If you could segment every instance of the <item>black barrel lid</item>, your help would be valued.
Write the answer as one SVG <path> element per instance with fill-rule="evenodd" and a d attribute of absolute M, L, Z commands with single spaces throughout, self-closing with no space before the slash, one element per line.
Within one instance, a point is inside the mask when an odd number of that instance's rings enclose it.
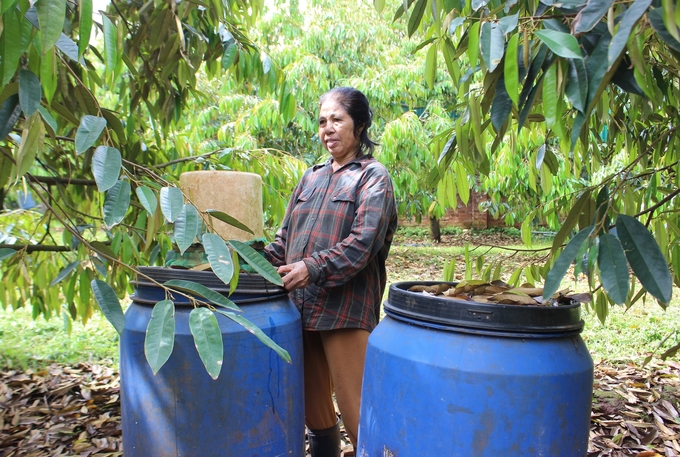
<path fill-rule="evenodd" d="M 161 284 L 171 280 L 182 280 L 195 282 L 211 289 L 229 298 L 236 303 L 256 302 L 288 294 L 285 289 L 266 280 L 260 274 L 240 273 L 239 280 L 236 290 L 231 295 L 229 285 L 223 282 L 214 272 L 160 267 L 138 267 L 139 274 L 136 279 L 130 282 L 135 288 L 134 301 L 140 303 L 154 303 L 165 298 L 165 292 L 154 281 Z M 174 304 L 183 304 L 188 303 L 188 299 L 177 296 Z"/>
<path fill-rule="evenodd" d="M 490 304 L 431 296 L 420 292 L 407 291 L 413 286 L 418 285 L 428 286 L 443 283 L 430 281 L 398 282 L 390 285 L 388 299 L 384 304 L 384 309 L 389 315 L 402 316 L 420 322 L 427 326 L 427 323 L 453 327 L 460 327 L 505 332 L 528 333 L 565 333 L 583 330 L 584 323 L 580 316 L 580 304 L 575 304 L 555 306 Z M 453 286 L 457 283 L 446 283 Z"/>

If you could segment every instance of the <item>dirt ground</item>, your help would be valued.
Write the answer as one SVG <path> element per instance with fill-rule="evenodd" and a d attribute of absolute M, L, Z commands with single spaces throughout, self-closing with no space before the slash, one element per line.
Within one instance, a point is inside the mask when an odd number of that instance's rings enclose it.
<path fill-rule="evenodd" d="M 86 364 L 69 367 L 54 364 L 44 371 L 18 371 L 0 372 L 0 456 L 56 457 L 61 456 L 123 456 L 120 416 L 120 386 L 118 373 L 108 367 Z M 628 365 L 614 366 L 600 364 L 595 367 L 594 391 L 588 457 L 604 456 L 671 457 L 680 455 L 680 364 L 674 362 L 652 363 L 644 369 Z M 351 449 L 345 438 L 345 450 Z"/>

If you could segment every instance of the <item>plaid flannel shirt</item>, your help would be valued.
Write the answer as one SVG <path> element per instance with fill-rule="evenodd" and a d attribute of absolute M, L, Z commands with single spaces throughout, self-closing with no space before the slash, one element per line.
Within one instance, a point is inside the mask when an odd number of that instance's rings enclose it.
<path fill-rule="evenodd" d="M 305 288 L 292 291 L 291 298 L 301 312 L 303 327 L 308 330 L 327 330 L 343 328 L 361 328 L 371 331 L 378 323 L 382 297 L 386 283 L 385 263 L 397 224 L 397 214 L 392 183 L 386 168 L 376 159 L 361 155 L 334 172 L 331 159 L 307 170 L 293 192 L 281 227 L 272 243 L 265 248 L 265 256 L 275 267 L 303 260 L 309 270 L 310 284 Z"/>

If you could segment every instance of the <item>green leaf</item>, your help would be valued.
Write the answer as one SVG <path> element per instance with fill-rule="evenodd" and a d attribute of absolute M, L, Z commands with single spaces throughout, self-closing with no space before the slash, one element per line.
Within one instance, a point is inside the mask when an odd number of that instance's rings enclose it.
<path fill-rule="evenodd" d="M 459 65 L 456 61 L 456 51 L 450 39 L 451 38 L 446 37 L 441 43 L 442 48 L 441 49 L 445 62 L 448 71 L 453 81 L 457 83 L 460 77 L 460 69 Z"/>
<path fill-rule="evenodd" d="M 284 98 L 284 102 L 282 106 L 282 111 L 281 111 L 284 122 L 288 123 L 292 121 L 295 115 L 297 110 L 296 99 L 292 93 L 287 93 Z"/>
<path fill-rule="evenodd" d="M 78 62 L 84 65 L 84 61 L 78 61 L 78 47 L 76 43 L 69 37 L 63 33 L 62 33 L 55 46 L 65 55 L 75 62 Z"/>
<path fill-rule="evenodd" d="M 92 18 L 93 10 L 93 4 L 92 0 L 79 0 L 79 18 L 80 20 L 79 24 L 78 53 L 79 58 L 82 57 L 89 44 L 93 22 Z"/>
<path fill-rule="evenodd" d="M 501 131 L 502 127 L 512 110 L 513 101 L 510 98 L 505 85 L 504 75 L 500 75 L 497 83 L 494 97 L 491 109 L 491 121 L 497 133 Z"/>
<path fill-rule="evenodd" d="M 504 84 L 507 93 L 515 106 L 517 106 L 519 98 L 519 81 L 518 50 L 518 46 L 519 32 L 511 37 L 508 43 L 506 51 L 506 55 L 504 63 L 504 72 L 503 76 L 504 80 Z"/>
<path fill-rule="evenodd" d="M 471 4 L 473 11 L 477 11 L 485 6 L 489 3 L 489 0 L 472 0 Z"/>
<path fill-rule="evenodd" d="M 501 61 L 504 53 L 505 43 L 505 37 L 502 30 L 499 25 L 495 23 L 486 22 L 482 25 L 480 43 L 484 62 L 489 72 L 493 72 Z"/>
<path fill-rule="evenodd" d="M 600 241 L 599 246 L 598 263 L 601 282 L 609 297 L 617 304 L 622 304 L 626 301 L 629 289 L 629 279 L 628 266 L 624 252 L 618 239 L 613 235 L 609 233 L 605 233 L 599 237 Z"/>
<path fill-rule="evenodd" d="M 175 240 L 182 254 L 193 244 L 201 226 L 201 220 L 197 210 L 192 204 L 185 204 L 180 214 L 174 224 L 174 232 Z"/>
<path fill-rule="evenodd" d="M 558 121 L 560 113 L 558 113 L 558 98 L 562 94 L 558 93 L 557 82 L 557 65 L 553 64 L 546 70 L 543 85 L 543 96 L 542 98 L 546 125 L 551 129 L 556 130 L 556 125 Z"/>
<path fill-rule="evenodd" d="M 265 279 L 279 286 L 283 286 L 283 282 L 281 277 L 276 270 L 266 259 L 250 246 L 242 242 L 235 240 L 230 240 L 229 245 L 258 273 Z"/>
<path fill-rule="evenodd" d="M 519 16 L 519 12 L 515 14 L 506 16 L 500 19 L 499 24 L 502 31 L 506 35 L 513 32 L 517 28 Z"/>
<path fill-rule="evenodd" d="M 46 123 L 47 123 L 54 133 L 57 133 L 58 127 L 57 121 L 54 118 L 45 107 L 40 106 L 39 105 L 38 110 L 42 117 L 45 122 Z"/>
<path fill-rule="evenodd" d="M 234 64 L 238 55 L 238 47 L 235 42 L 231 42 L 224 50 L 222 57 L 221 64 L 223 69 L 227 69 L 234 65 Z"/>
<path fill-rule="evenodd" d="M 105 192 L 116 184 L 118 180 L 122 166 L 122 157 L 120 151 L 116 148 L 105 146 L 98 146 L 95 151 L 92 158 L 92 169 L 96 184 L 100 192 Z"/>
<path fill-rule="evenodd" d="M 162 284 L 173 289 L 192 293 L 207 300 L 212 304 L 236 311 L 241 312 L 240 308 L 230 300 L 219 293 L 199 283 L 191 281 L 173 279 Z"/>
<path fill-rule="evenodd" d="M 147 328 L 144 343 L 144 353 L 154 375 L 156 375 L 160 369 L 168 360 L 173 350 L 175 334 L 175 312 L 174 303 L 170 300 L 163 300 L 155 303 Z"/>
<path fill-rule="evenodd" d="M 586 6 L 579 11 L 574 20 L 571 26 L 574 35 L 581 35 L 593 29 L 607 13 L 609 9 L 614 2 L 614 0 L 588 0 Z"/>
<path fill-rule="evenodd" d="M 40 101 L 42 96 L 42 92 L 40 82 L 37 76 L 29 70 L 19 70 L 19 96 L 21 107 L 26 117 L 29 117 L 37 111 L 40 105 Z"/>
<path fill-rule="evenodd" d="M 559 163 L 556 156 L 551 149 L 547 149 L 545 154 L 544 163 L 548 168 L 548 169 L 553 176 L 557 176 L 559 169 Z"/>
<path fill-rule="evenodd" d="M 54 286 L 59 283 L 63 280 L 76 268 L 80 265 L 80 261 L 76 261 L 71 263 L 62 269 L 55 279 L 50 283 L 50 287 Z"/>
<path fill-rule="evenodd" d="M 433 90 L 436 77 L 437 69 L 437 48 L 435 45 L 431 45 L 428 49 L 425 62 L 425 76 L 426 82 L 429 88 Z"/>
<path fill-rule="evenodd" d="M 21 108 L 18 93 L 10 96 L 4 101 L 0 110 L 0 140 L 3 140 L 12 130 L 21 114 Z"/>
<path fill-rule="evenodd" d="M 101 280 L 93 279 L 90 284 L 96 300 L 105 317 L 113 326 L 119 334 L 122 334 L 125 324 L 125 317 L 122 308 L 114 290 L 109 284 Z"/>
<path fill-rule="evenodd" d="M 655 8 L 648 11 L 648 17 L 650 25 L 654 28 L 660 38 L 670 47 L 676 51 L 680 52 L 680 42 L 673 37 L 666 28 L 664 20 L 663 8 Z"/>
<path fill-rule="evenodd" d="M 535 33 L 541 41 L 547 45 L 552 52 L 561 57 L 572 59 L 583 59 L 577 39 L 572 35 L 567 33 L 546 29 L 536 31 Z"/>
<path fill-rule="evenodd" d="M 254 235 L 254 232 L 244 224 L 239 221 L 235 218 L 225 213 L 215 209 L 207 209 L 206 212 L 213 217 L 232 226 L 245 231 L 249 233 Z"/>
<path fill-rule="evenodd" d="M 12 7 L 16 5 L 17 1 L 18 0 L 7 0 L 1 3 L 0 4 L 0 15 L 3 14 Z"/>
<path fill-rule="evenodd" d="M 581 130 L 587 119 L 583 113 L 578 112 L 571 127 L 571 151 L 573 152 L 577 142 L 578 142 L 579 136 L 581 134 Z"/>
<path fill-rule="evenodd" d="M 591 226 L 581 231 L 571 239 L 567 245 L 556 260 L 553 266 L 546 277 L 543 294 L 543 298 L 547 300 L 557 291 L 563 278 L 576 256 L 581 246 L 593 231 L 593 227 Z"/>
<path fill-rule="evenodd" d="M 553 240 L 551 251 L 551 255 L 555 255 L 557 251 L 562 245 L 567 237 L 575 226 L 584 207 L 590 199 L 591 190 L 586 190 L 578 199 L 569 212 L 559 231 L 558 231 Z"/>
<path fill-rule="evenodd" d="M 631 268 L 643 287 L 663 304 L 669 304 L 672 294 L 672 281 L 667 262 L 654 238 L 644 225 L 634 218 L 626 215 L 619 215 L 616 222 L 617 233 L 623 247 L 626 257 Z"/>
<path fill-rule="evenodd" d="M 9 182 L 13 171 L 14 171 L 14 164 L 12 158 L 2 154 L 0 156 L 0 188 L 4 188 Z"/>
<path fill-rule="evenodd" d="M 458 193 L 464 205 L 468 204 L 470 196 L 470 186 L 467 177 L 467 173 L 463 164 L 459 161 L 455 164 L 456 170 L 455 176 L 456 180 L 456 185 Z"/>
<path fill-rule="evenodd" d="M 27 124 L 22 133 L 22 138 L 17 155 L 16 165 L 17 169 L 17 178 L 21 177 L 28 172 L 35 161 L 36 155 L 43 148 L 45 134 L 44 127 L 39 114 L 35 113 L 27 120 Z"/>
<path fill-rule="evenodd" d="M 596 200 L 596 211 L 594 223 L 595 225 L 596 235 L 604 233 L 609 230 L 610 220 L 608 216 L 609 202 L 608 186 L 604 185 L 598 194 Z"/>
<path fill-rule="evenodd" d="M 77 130 L 75 139 L 76 153 L 81 154 L 95 144 L 107 124 L 106 120 L 104 118 L 90 115 L 85 115 L 81 120 L 80 125 Z"/>
<path fill-rule="evenodd" d="M 380 14 L 383 12 L 385 5 L 385 0 L 374 0 L 374 7 L 377 13 Z"/>
<path fill-rule="evenodd" d="M 58 83 L 58 71 L 53 71 L 54 67 L 56 50 L 53 50 L 42 56 L 40 71 L 40 78 L 44 95 L 48 106 L 52 104 L 53 98 L 56 92 Z"/>
<path fill-rule="evenodd" d="M 92 241 L 90 244 L 97 252 L 110 257 L 114 259 L 117 258 L 117 254 L 106 244 L 100 241 Z"/>
<path fill-rule="evenodd" d="M 163 187 L 160 192 L 160 205 L 162 213 L 169 222 L 174 222 L 180 214 L 184 206 L 184 197 L 182 191 L 176 187 Z"/>
<path fill-rule="evenodd" d="M 611 40 L 608 51 L 608 68 L 611 68 L 618 58 L 625 47 L 627 43 L 632 30 L 635 25 L 647 10 L 651 4 L 653 0 L 636 0 L 626 12 L 622 16 L 618 31 Z"/>
<path fill-rule="evenodd" d="M 591 105 L 600 92 L 600 86 L 604 77 L 607 72 L 607 55 L 609 48 L 609 44 L 611 40 L 608 35 L 602 35 L 586 61 L 586 71 L 588 74 L 588 98 L 586 104 L 586 110 L 592 109 Z"/>
<path fill-rule="evenodd" d="M 23 18 L 22 14 L 18 7 L 10 10 L 3 15 L 2 20 L 3 29 L 0 35 L 0 56 L 2 56 L 0 67 L 0 87 L 4 87 L 14 76 L 21 58 L 24 54 L 30 43 L 31 34 L 33 30 L 33 25 Z"/>
<path fill-rule="evenodd" d="M 518 121 L 518 132 L 523 127 L 526 120 L 531 112 L 535 99 L 538 93 L 541 86 L 541 83 L 546 73 L 543 73 L 539 78 L 535 85 L 531 88 L 527 95 L 526 102 L 522 105 Z M 520 98 L 520 104 L 521 102 L 521 96 Z"/>
<path fill-rule="evenodd" d="M 680 41 L 680 34 L 678 31 L 678 27 L 675 21 L 675 16 L 676 0 L 662 0 L 661 2 L 664 15 L 663 13 L 665 27 L 675 40 Z"/>
<path fill-rule="evenodd" d="M 273 350 L 285 361 L 292 364 L 292 360 L 288 352 L 276 343 L 259 328 L 254 324 L 242 316 L 220 310 L 217 310 L 217 312 L 236 322 L 259 339 L 265 345 Z"/>
<path fill-rule="evenodd" d="M 537 170 L 541 168 L 542 165 L 545 157 L 546 147 L 545 143 L 539 147 L 539 148 L 537 152 L 535 163 L 535 167 Z"/>
<path fill-rule="evenodd" d="M 240 278 L 240 274 L 233 274 L 229 286 L 229 295 L 233 294 L 237 289 Z M 235 271 L 239 272 L 241 270 L 240 266 L 239 257 L 238 253 L 234 250 L 231 251 L 232 257 L 232 263 L 233 261 Z"/>
<path fill-rule="evenodd" d="M 209 233 L 203 235 L 202 241 L 210 264 L 213 271 L 225 284 L 229 284 L 234 273 L 234 266 L 231 258 L 231 254 L 226 244 L 222 238 L 217 235 Z"/>
<path fill-rule="evenodd" d="M 109 128 L 113 130 L 117 138 L 118 143 L 125 144 L 127 140 L 124 127 L 121 121 L 114 112 L 106 109 L 101 109 L 102 116 L 106 119 L 108 124 Z"/>
<path fill-rule="evenodd" d="M 535 213 L 532 211 L 524 220 L 521 225 L 521 239 L 525 245 L 531 247 L 532 245 L 532 239 L 531 232 L 533 225 L 533 221 L 535 217 Z"/>
<path fill-rule="evenodd" d="M 61 35 L 65 24 L 66 12 L 66 0 L 38 0 L 36 6 L 40 28 L 42 48 L 43 55 L 56 44 Z"/>
<path fill-rule="evenodd" d="M 221 370 L 223 363 L 223 353 L 224 349 L 221 331 L 216 317 L 213 312 L 206 308 L 195 308 L 190 313 L 190 317 L 189 321 L 190 327 L 198 353 L 209 375 L 215 380 L 217 379 Z"/>
<path fill-rule="evenodd" d="M 421 22 L 428 0 L 417 0 L 408 22 L 408 36 L 411 37 L 415 32 L 418 28 Z"/>
<path fill-rule="evenodd" d="M 107 74 L 114 75 L 116 70 L 118 60 L 117 37 L 117 26 L 105 15 L 101 15 L 104 38 L 104 61 Z"/>
<path fill-rule="evenodd" d="M 480 22 L 476 22 L 472 24 L 468 30 L 468 47 L 467 52 L 470 66 L 474 70 L 477 66 L 479 50 L 480 28 Z"/>
<path fill-rule="evenodd" d="M 17 251 L 15 249 L 7 248 L 0 248 L 0 261 L 13 256 L 15 255 Z"/>
<path fill-rule="evenodd" d="M 146 186 L 138 186 L 135 190 L 138 199 L 144 208 L 149 214 L 153 216 L 157 207 L 158 202 L 154 191 L 150 188 Z"/>
<path fill-rule="evenodd" d="M 415 0 L 403 0 L 403 3 L 399 7 L 395 13 L 394 17 L 393 18 L 393 22 L 396 22 L 408 9 L 413 2 Z"/>
<path fill-rule="evenodd" d="M 608 315 L 609 309 L 609 305 L 604 293 L 599 293 L 595 302 L 595 310 L 599 320 L 604 325 L 605 322 Z"/>
<path fill-rule="evenodd" d="M 122 222 L 129 208 L 130 200 L 131 187 L 128 181 L 118 180 L 106 193 L 103 211 L 104 211 L 104 220 L 105 226 L 110 228 Z"/>

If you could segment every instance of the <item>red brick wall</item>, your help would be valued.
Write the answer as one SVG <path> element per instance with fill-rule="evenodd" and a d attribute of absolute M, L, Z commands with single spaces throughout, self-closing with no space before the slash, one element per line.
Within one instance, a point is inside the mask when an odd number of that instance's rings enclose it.
<path fill-rule="evenodd" d="M 459 200 L 456 210 L 449 209 L 440 222 L 442 226 L 454 226 L 464 228 L 471 228 L 482 229 L 494 227 L 502 227 L 506 225 L 503 219 L 494 219 L 488 212 L 479 210 L 480 203 L 490 200 L 487 195 L 472 191 L 467 207 Z"/>

